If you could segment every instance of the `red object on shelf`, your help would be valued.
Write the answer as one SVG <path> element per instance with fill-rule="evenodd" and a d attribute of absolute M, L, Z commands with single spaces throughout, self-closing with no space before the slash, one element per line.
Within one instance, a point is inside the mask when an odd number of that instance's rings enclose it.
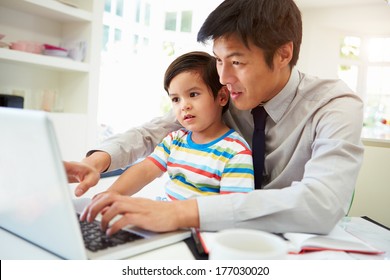
<path fill-rule="evenodd" d="M 54 50 L 67 51 L 65 52 L 69 51 L 67 49 L 52 45 L 48 44 L 43 44 L 44 48 L 47 50 Z"/>

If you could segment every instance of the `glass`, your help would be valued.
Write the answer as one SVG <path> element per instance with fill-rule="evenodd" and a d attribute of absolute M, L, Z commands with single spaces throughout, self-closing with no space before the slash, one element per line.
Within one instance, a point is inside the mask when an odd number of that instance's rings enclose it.
<path fill-rule="evenodd" d="M 123 15 L 123 0 L 117 0 L 116 3 L 116 15 L 122 17 Z"/>
<path fill-rule="evenodd" d="M 343 39 L 340 50 L 340 56 L 343 58 L 354 59 L 358 59 L 360 54 L 360 50 L 361 40 L 359 37 L 347 36 L 343 38 Z"/>
<path fill-rule="evenodd" d="M 357 92 L 358 72 L 358 67 L 355 65 L 350 66 L 348 65 L 339 65 L 338 76 L 341 79 L 355 92 Z"/>
<path fill-rule="evenodd" d="M 122 37 L 122 32 L 121 30 L 116 28 L 115 31 L 115 41 L 120 41 Z"/>
<path fill-rule="evenodd" d="M 183 11 L 181 14 L 181 32 L 191 32 L 192 26 L 192 11 Z"/>
<path fill-rule="evenodd" d="M 368 51 L 369 49 L 369 55 L 368 57 L 370 62 L 390 62 L 390 38 L 373 38 L 369 40 Z"/>
<path fill-rule="evenodd" d="M 167 12 L 165 15 L 165 30 L 177 31 L 176 30 L 177 12 Z"/>
<path fill-rule="evenodd" d="M 146 26 L 150 26 L 151 9 L 151 5 L 148 3 L 145 4 L 144 19 L 144 25 Z"/>
<path fill-rule="evenodd" d="M 103 28 L 102 44 L 102 48 L 104 51 L 108 51 L 107 50 L 109 39 L 109 33 L 110 27 L 106 25 L 104 25 Z"/>
<path fill-rule="evenodd" d="M 111 11 L 111 0 L 105 0 L 104 11 L 108 12 L 109 14 Z"/>

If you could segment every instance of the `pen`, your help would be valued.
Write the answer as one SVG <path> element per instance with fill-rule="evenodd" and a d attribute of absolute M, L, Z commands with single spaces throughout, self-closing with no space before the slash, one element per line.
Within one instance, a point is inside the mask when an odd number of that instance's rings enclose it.
<path fill-rule="evenodd" d="M 191 234 L 196 247 L 197 251 L 200 255 L 204 255 L 205 253 L 204 249 L 200 240 L 199 231 L 195 228 L 191 228 Z"/>

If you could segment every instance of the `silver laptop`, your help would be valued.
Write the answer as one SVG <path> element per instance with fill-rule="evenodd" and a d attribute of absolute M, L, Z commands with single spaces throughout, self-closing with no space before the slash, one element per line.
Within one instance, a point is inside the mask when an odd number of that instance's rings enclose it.
<path fill-rule="evenodd" d="M 122 259 L 180 241 L 190 236 L 190 232 L 185 230 L 161 234 L 153 233 L 133 227 L 125 230 L 124 239 L 113 247 L 111 239 L 103 240 L 109 245 L 86 249 L 85 241 L 87 237 L 82 234 L 81 227 L 76 212 L 81 210 L 84 200 L 73 200 L 68 183 L 54 129 L 49 117 L 45 112 L 0 107 L 0 227 L 64 259 Z M 102 240 L 96 240 L 99 245 Z M 132 238 L 135 234 L 136 238 Z"/>

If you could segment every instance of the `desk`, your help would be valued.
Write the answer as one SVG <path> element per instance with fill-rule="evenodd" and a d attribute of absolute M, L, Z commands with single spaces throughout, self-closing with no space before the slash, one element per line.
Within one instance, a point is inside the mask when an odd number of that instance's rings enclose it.
<path fill-rule="evenodd" d="M 390 231 L 365 219 L 357 217 L 345 217 L 340 223 L 350 232 L 373 246 L 385 251 L 387 253 L 380 255 L 369 255 L 327 251 L 310 253 L 297 255 L 288 255 L 286 259 L 299 260 L 323 260 L 328 259 L 337 260 L 348 259 L 346 260 L 361 259 L 373 260 L 384 259 L 390 259 Z M 4 260 L 9 259 L 58 259 L 58 257 L 2 229 L 0 229 L 0 259 Z M 130 259 L 137 260 L 163 260 L 194 260 L 195 258 L 184 241 L 174 244 L 135 256 Z M 167 177 L 163 176 L 147 186 L 139 192 L 136 196 L 146 197 L 154 199 L 157 197 L 164 197 L 165 195 L 163 188 L 163 184 Z M 95 194 L 104 190 L 113 183 L 116 177 L 108 177 L 100 180 L 99 184 L 85 195 L 91 197 Z M 71 191 L 73 192 L 75 185 L 70 185 Z"/>

